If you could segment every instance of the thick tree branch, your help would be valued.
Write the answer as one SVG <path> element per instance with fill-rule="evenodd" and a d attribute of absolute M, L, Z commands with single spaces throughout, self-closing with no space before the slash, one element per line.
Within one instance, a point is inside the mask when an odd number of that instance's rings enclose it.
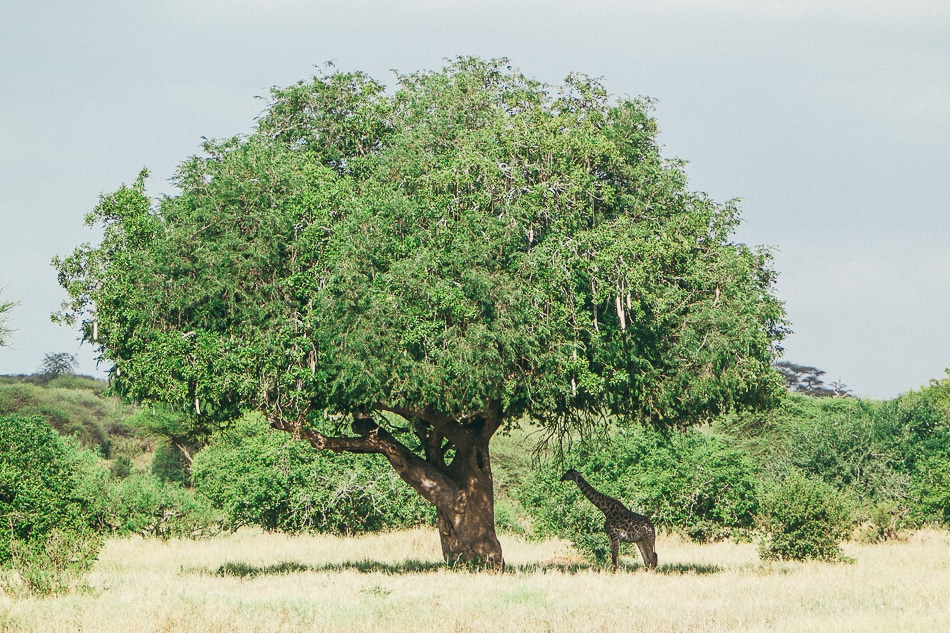
<path fill-rule="evenodd" d="M 311 429 L 303 428 L 299 422 L 288 420 L 278 416 L 268 416 L 268 420 L 273 428 L 293 433 L 319 450 L 330 450 L 336 452 L 367 453 L 377 453 L 385 456 L 399 475 L 405 481 L 422 496 L 431 503 L 438 505 L 437 500 L 444 502 L 445 497 L 457 494 L 459 485 L 435 464 L 429 463 L 400 442 L 388 431 L 379 426 L 365 415 L 355 415 L 352 427 L 358 437 L 330 437 Z"/>
<path fill-rule="evenodd" d="M 374 410 L 391 412 L 401 416 L 408 420 L 419 419 L 429 424 L 441 435 L 456 444 L 465 443 L 467 430 L 450 415 L 434 410 L 428 406 L 424 408 L 416 407 L 395 407 L 381 402 L 373 406 Z"/>
<path fill-rule="evenodd" d="M 461 416 L 458 420 L 447 414 L 433 410 L 432 407 L 396 407 L 381 402 L 373 406 L 374 410 L 390 412 L 401 416 L 408 420 L 418 419 L 430 424 L 437 433 L 457 446 L 464 445 L 470 441 L 470 434 L 474 433 L 479 434 L 488 439 L 497 431 L 501 424 L 500 403 L 496 401 L 491 401 L 484 410 Z"/>
<path fill-rule="evenodd" d="M 182 443 L 174 442 L 175 445 L 181 452 L 186 459 L 189 465 L 193 464 L 193 459 L 191 455 L 186 446 Z"/>
<path fill-rule="evenodd" d="M 482 436 L 485 440 L 489 440 L 500 427 L 502 423 L 501 408 L 501 402 L 492 399 L 486 406 L 485 410 L 479 413 L 484 421 L 481 431 Z"/>
<path fill-rule="evenodd" d="M 415 433 L 419 440 L 425 455 L 426 461 L 435 464 L 441 469 L 445 468 L 444 456 L 447 449 L 443 448 L 443 442 L 444 438 L 438 432 L 423 421 L 416 419 L 413 423 Z"/>

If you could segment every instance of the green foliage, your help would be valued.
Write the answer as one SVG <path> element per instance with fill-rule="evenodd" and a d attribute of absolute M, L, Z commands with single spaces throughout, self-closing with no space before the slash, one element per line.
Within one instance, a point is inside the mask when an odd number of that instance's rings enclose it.
<path fill-rule="evenodd" d="M 195 490 L 225 512 L 231 529 L 248 524 L 258 525 L 266 529 L 292 532 L 310 531 L 349 534 L 399 528 L 434 521 L 434 510 L 400 480 L 379 455 L 372 459 L 318 452 L 309 445 L 270 428 L 260 416 L 250 415 L 242 418 L 230 429 L 216 434 L 209 445 L 196 455 L 193 466 Z"/>
<path fill-rule="evenodd" d="M 792 469 L 797 469 L 825 482 L 853 500 L 859 519 L 869 522 L 869 537 L 884 538 L 905 527 L 933 522 L 945 522 L 950 513 L 944 474 L 950 470 L 950 383 L 945 379 L 887 402 L 842 398 L 815 398 L 793 395 L 772 412 L 750 416 L 733 416 L 718 422 L 716 429 L 737 439 L 775 478 Z"/>
<path fill-rule="evenodd" d="M 610 97 L 598 82 L 574 73 L 557 89 L 530 80 L 501 61 L 459 58 L 440 71 L 400 76 L 392 92 L 360 73 L 336 72 L 272 92 L 272 102 L 252 135 L 204 145 L 206 155 L 183 162 L 175 179 L 182 192 L 151 207 L 143 172 L 135 184 L 104 196 L 87 221 L 104 227 L 103 241 L 55 262 L 71 300 L 59 318 L 83 321 L 84 334 L 112 364 L 113 387 L 138 402 L 165 402 L 205 423 L 230 419 L 249 407 L 292 420 L 380 407 L 429 407 L 457 418 L 495 403 L 508 421 L 524 415 L 559 435 L 603 412 L 666 426 L 686 425 L 729 408 L 765 406 L 775 401 L 781 381 L 770 365 L 785 330 L 781 304 L 773 295 L 769 253 L 730 241 L 739 211 L 687 190 L 681 165 L 661 158 L 648 102 Z"/>
<path fill-rule="evenodd" d="M 161 405 L 139 408 L 125 423 L 142 435 L 151 439 L 157 443 L 152 462 L 151 472 L 164 481 L 176 483 L 185 486 L 191 486 L 191 457 L 208 442 L 209 429 L 197 422 L 194 417 L 177 413 Z"/>
<path fill-rule="evenodd" d="M 101 535 L 126 535 L 132 533 L 165 537 L 181 536 L 192 537 L 216 533 L 222 519 L 209 505 L 180 486 L 161 481 L 154 475 L 129 472 L 124 478 L 116 479 L 107 462 L 94 453 L 80 448 L 69 438 L 63 438 L 42 419 L 16 416 L 1 416 L 0 424 L 0 531 L 0 566 L 12 560 L 11 543 L 19 543 L 20 560 L 54 560 L 59 555 L 70 556 L 68 552 L 47 551 L 43 548 L 84 541 L 97 542 Z M 50 541 L 46 536 L 56 530 L 61 533 Z M 37 558 L 31 558 L 25 553 L 28 548 L 35 552 Z"/>
<path fill-rule="evenodd" d="M 865 543 L 876 543 L 891 540 L 903 540 L 903 530 L 908 524 L 906 518 L 908 508 L 896 501 L 880 501 L 869 506 L 865 506 L 859 510 L 865 521 L 856 535 L 858 540 Z"/>
<path fill-rule="evenodd" d="M 0 416 L 0 568 L 15 567 L 28 587 L 39 592 L 59 590 L 68 575 L 84 572 L 96 557 L 101 540 L 94 532 L 96 511 L 89 499 L 81 493 L 86 481 L 82 475 L 83 467 L 78 451 L 39 417 Z"/>
<path fill-rule="evenodd" d="M 913 515 L 919 523 L 934 522 L 939 522 L 946 526 L 950 526 L 950 456 L 944 456 L 932 455 L 920 461 L 917 465 L 911 491 L 913 503 L 912 509 Z"/>
<path fill-rule="evenodd" d="M 151 406 L 138 409 L 127 421 L 128 426 L 149 437 L 159 439 L 169 443 L 190 447 L 201 447 L 207 440 L 209 430 L 197 423 L 194 417 L 176 412 L 162 406 Z"/>
<path fill-rule="evenodd" d="M 151 474 L 135 473 L 111 485 L 109 491 L 107 515 L 103 518 L 109 533 L 116 535 L 134 534 L 164 538 L 192 538 L 212 536 L 220 531 L 225 518 L 204 499 L 179 486 L 161 480 Z"/>
<path fill-rule="evenodd" d="M 0 301 L 0 347 L 6 346 L 9 341 L 9 336 L 13 331 L 6 325 L 8 317 L 8 313 L 17 305 L 17 302 L 8 302 Z"/>
<path fill-rule="evenodd" d="M 804 560 L 813 559 L 831 561 L 841 560 L 842 554 L 839 544 L 847 538 L 853 525 L 852 514 L 847 500 L 831 486 L 822 481 L 793 470 L 782 481 L 765 483 L 760 494 L 760 516 L 761 526 L 765 535 L 759 546 L 760 557 L 767 560 Z"/>
<path fill-rule="evenodd" d="M 173 483 L 182 486 L 191 486 L 190 466 L 181 450 L 169 442 L 162 442 L 156 448 L 152 458 L 151 473 L 161 481 Z"/>
<path fill-rule="evenodd" d="M 86 531 L 52 529 L 39 540 L 29 544 L 16 540 L 10 543 L 11 566 L 15 573 L 14 580 L 3 583 L 6 590 L 18 594 L 46 596 L 65 593 L 85 586 L 83 579 L 97 559 L 102 545 L 102 538 L 98 534 Z"/>
<path fill-rule="evenodd" d="M 111 447 L 108 429 L 116 429 L 122 426 L 122 421 L 128 414 L 130 407 L 121 404 L 117 399 L 104 397 L 105 383 L 86 377 L 67 375 L 52 380 L 41 386 L 30 377 L 16 378 L 6 377 L 0 378 L 0 415 L 38 416 L 43 418 L 62 435 L 76 438 L 84 447 L 97 449 L 105 456 L 110 455 Z"/>
<path fill-rule="evenodd" d="M 786 447 L 788 461 L 792 466 L 821 479 L 842 491 L 847 490 L 870 502 L 891 501 L 902 501 L 906 498 L 909 479 L 903 467 L 908 440 L 899 419 L 891 413 L 893 408 L 878 402 L 852 399 L 823 400 L 806 402 L 801 409 L 810 409 L 812 414 L 799 415 L 796 424 L 789 429 Z"/>
<path fill-rule="evenodd" d="M 58 353 L 51 353 L 45 355 L 40 368 L 34 375 L 40 384 L 45 384 L 60 377 L 65 376 L 74 375 L 78 362 L 75 355 L 63 352 Z"/>
<path fill-rule="evenodd" d="M 117 479 L 123 479 L 133 473 L 133 466 L 130 458 L 126 455 L 119 455 L 111 461 L 109 468 L 113 476 Z"/>
<path fill-rule="evenodd" d="M 131 534 L 164 538 L 186 537 L 192 538 L 212 535 L 219 532 L 223 518 L 203 498 L 197 497 L 177 483 L 165 481 L 150 473 L 132 473 L 117 480 L 109 463 L 90 451 L 77 451 L 73 456 L 77 485 L 74 494 L 91 513 L 93 527 L 103 535 L 125 536 Z"/>
<path fill-rule="evenodd" d="M 194 538 L 212 535 L 219 532 L 224 518 L 206 501 L 177 484 L 164 481 L 149 473 L 132 473 L 122 479 L 116 479 L 108 463 L 89 451 L 78 451 L 74 457 L 77 484 L 75 495 L 91 513 L 93 527 L 103 535 L 126 536 L 132 534 L 148 537 L 171 538 L 181 537 Z"/>
<path fill-rule="evenodd" d="M 749 538 L 757 510 L 755 469 L 750 459 L 725 439 L 696 431 L 676 432 L 666 435 L 643 428 L 613 436 L 602 442 L 585 444 L 570 454 L 569 461 L 597 490 L 621 500 L 633 510 L 652 517 L 658 527 L 679 532 L 695 540 L 706 541 L 728 538 Z M 556 536 L 573 541 L 577 549 L 602 562 L 609 554 L 608 542 L 603 531 L 603 516 L 579 491 L 575 484 L 559 482 L 564 468 L 552 463 L 540 469 L 518 489 L 519 500 L 532 515 L 537 536 Z"/>

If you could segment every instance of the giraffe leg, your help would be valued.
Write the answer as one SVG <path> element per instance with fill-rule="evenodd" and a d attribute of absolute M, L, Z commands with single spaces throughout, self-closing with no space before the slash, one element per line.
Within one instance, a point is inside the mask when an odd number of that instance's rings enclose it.
<path fill-rule="evenodd" d="M 610 542 L 612 557 L 613 571 L 616 572 L 618 568 L 620 538 L 615 534 L 609 531 L 608 535 Z"/>

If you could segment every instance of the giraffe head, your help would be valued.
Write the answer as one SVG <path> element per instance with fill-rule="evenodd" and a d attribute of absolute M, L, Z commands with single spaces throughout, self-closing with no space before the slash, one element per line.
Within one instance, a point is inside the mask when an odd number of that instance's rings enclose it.
<path fill-rule="evenodd" d="M 568 481 L 572 480 L 576 481 L 581 475 L 574 469 L 570 469 L 564 473 L 560 480 L 563 481 Z"/>

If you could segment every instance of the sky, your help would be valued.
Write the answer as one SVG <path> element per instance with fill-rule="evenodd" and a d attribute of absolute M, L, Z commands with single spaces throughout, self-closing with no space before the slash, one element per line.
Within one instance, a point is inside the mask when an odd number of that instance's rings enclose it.
<path fill-rule="evenodd" d="M 600 78 L 613 95 L 654 98 L 664 156 L 685 160 L 691 188 L 723 201 L 740 197 L 743 222 L 734 239 L 774 248 L 778 296 L 784 301 L 793 332 L 783 344 L 786 360 L 823 369 L 828 382 L 839 379 L 858 396 L 888 399 L 942 377 L 950 364 L 950 6 L 943 0 L 648 0 L 468 0 L 332 0 L 0 0 L 0 300 L 21 302 L 8 318 L 14 331 L 9 347 L 0 348 L 0 374 L 33 373 L 48 353 L 76 353 L 80 372 L 104 377 L 107 365 L 96 365 L 94 349 L 79 342 L 76 330 L 50 321 L 65 296 L 50 261 L 99 236 L 82 221 L 101 195 L 133 181 L 142 166 L 152 171 L 147 193 L 155 198 L 176 193 L 169 181 L 180 161 L 200 152 L 201 140 L 251 132 L 269 89 L 309 78 L 329 60 L 342 70 L 361 70 L 392 86 L 394 74 L 438 69 L 455 56 L 506 57 L 527 76 L 556 85 L 572 70 Z"/>

